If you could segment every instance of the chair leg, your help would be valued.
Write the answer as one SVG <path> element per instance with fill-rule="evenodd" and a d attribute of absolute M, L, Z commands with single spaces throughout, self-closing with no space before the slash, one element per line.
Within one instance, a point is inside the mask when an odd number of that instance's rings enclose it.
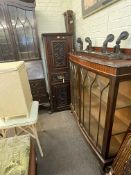
<path fill-rule="evenodd" d="M 41 156 L 42 157 L 43 157 L 43 153 L 40 143 L 37 132 L 36 127 L 35 125 L 32 125 L 32 130 L 34 135 L 39 149 Z"/>
<path fill-rule="evenodd" d="M 6 132 L 7 130 L 6 129 L 2 129 L 2 133 L 1 133 L 4 139 L 5 137 L 6 139 Z"/>
<path fill-rule="evenodd" d="M 15 128 L 15 134 L 17 137 L 17 128 L 15 126 L 14 130 Z"/>

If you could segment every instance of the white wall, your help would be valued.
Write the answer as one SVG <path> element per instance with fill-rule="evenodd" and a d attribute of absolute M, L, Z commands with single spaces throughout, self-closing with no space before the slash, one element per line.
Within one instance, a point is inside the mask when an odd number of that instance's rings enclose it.
<path fill-rule="evenodd" d="M 125 30 L 129 32 L 130 36 L 126 41 L 122 41 L 121 46 L 124 48 L 131 48 L 131 0 L 121 0 L 107 7 L 84 19 L 82 17 L 81 4 L 81 0 L 72 0 L 72 10 L 75 12 L 76 16 L 76 36 L 79 37 L 80 37 L 84 40 L 85 37 L 89 36 L 93 42 L 93 45 L 96 46 L 102 46 L 102 44 L 106 36 L 111 33 L 115 35 L 115 39 L 118 37 L 121 32 Z M 113 47 L 115 45 L 115 41 L 111 43 L 110 42 L 109 47 Z"/>
<path fill-rule="evenodd" d="M 68 9 L 69 9 L 71 0 L 36 0 L 36 13 L 37 21 L 39 32 L 40 35 L 42 33 L 65 32 L 65 28 L 64 19 L 63 13 Z"/>
<path fill-rule="evenodd" d="M 64 18 L 63 14 L 66 10 L 71 9 L 75 12 L 76 16 L 76 35 L 77 37 L 81 37 L 84 42 L 85 37 L 89 36 L 93 42 L 93 46 L 101 46 L 107 35 L 111 33 L 115 35 L 115 40 L 119 35 L 120 33 L 125 30 L 129 32 L 130 36 L 126 41 L 122 41 L 121 46 L 124 48 L 131 48 L 131 0 L 121 0 L 115 3 L 84 19 L 82 17 L 81 4 L 81 0 L 36 0 L 36 15 L 38 30 L 40 41 L 41 50 L 44 67 L 45 73 L 46 83 L 47 81 L 47 68 L 46 64 L 45 53 L 43 49 L 43 45 L 41 41 L 41 33 L 44 33 L 65 32 L 65 27 Z M 111 42 L 108 47 L 112 47 L 115 45 L 115 41 Z M 84 47 L 86 45 L 85 41 L 84 43 Z M 48 85 L 47 83 L 47 87 L 48 89 Z"/>
<path fill-rule="evenodd" d="M 70 0 L 36 0 L 36 7 L 35 12 L 36 10 L 36 16 L 38 31 L 40 43 L 41 53 L 43 61 L 44 69 L 45 73 L 45 77 L 47 86 L 47 90 L 48 90 L 47 73 L 47 66 L 46 64 L 45 53 L 43 48 L 43 44 L 41 40 L 41 34 L 44 33 L 54 33 L 65 32 L 65 26 L 63 13 L 68 9 L 70 9 Z"/>

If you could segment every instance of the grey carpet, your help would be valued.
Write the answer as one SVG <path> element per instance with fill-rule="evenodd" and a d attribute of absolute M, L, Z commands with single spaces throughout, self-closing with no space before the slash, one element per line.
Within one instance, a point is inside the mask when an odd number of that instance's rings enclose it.
<path fill-rule="evenodd" d="M 98 162 L 92 152 L 90 148 L 82 136 L 81 132 L 79 130 L 75 120 L 74 119 L 70 111 L 64 111 L 51 114 L 48 114 L 47 111 L 42 110 L 41 112 L 40 110 L 40 115 L 38 125 L 39 135 L 42 147 L 43 147 L 44 151 L 44 157 L 40 158 L 38 150 L 37 151 L 38 158 L 37 175 L 100 175 L 100 166 Z"/>

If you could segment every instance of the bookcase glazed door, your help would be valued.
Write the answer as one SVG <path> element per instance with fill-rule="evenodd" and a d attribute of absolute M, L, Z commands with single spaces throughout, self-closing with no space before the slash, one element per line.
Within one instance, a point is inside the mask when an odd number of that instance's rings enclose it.
<path fill-rule="evenodd" d="M 113 124 L 111 138 L 109 152 L 108 156 L 111 157 L 117 154 L 118 151 L 120 147 L 127 132 L 129 125 L 130 127 L 131 119 L 131 88 L 130 90 L 131 84 L 131 80 L 124 80 L 119 82 L 118 92 L 116 102 L 116 106 L 114 115 L 114 119 Z"/>
<path fill-rule="evenodd" d="M 102 152 L 105 126 L 106 115 L 107 109 L 107 105 L 109 89 L 110 80 L 107 78 L 100 75 L 87 70 L 88 69 L 80 68 L 81 82 L 81 107 L 81 123 L 83 126 L 87 135 L 91 140 L 91 141 L 95 146 L 100 153 Z"/>
<path fill-rule="evenodd" d="M 78 120 L 80 120 L 80 110 L 79 103 L 80 105 L 79 101 L 80 99 L 79 88 L 79 69 L 78 65 L 71 62 L 70 63 L 70 76 L 71 92 L 71 105 L 73 109 L 75 112 L 75 114 Z"/>
<path fill-rule="evenodd" d="M 10 35 L 9 26 L 7 19 L 6 14 L 4 10 L 4 6 L 2 2 L 0 0 L 0 62 L 8 61 L 12 60 L 16 60 L 14 59 L 16 58 L 14 52 L 12 39 Z"/>
<path fill-rule="evenodd" d="M 10 27 L 12 31 L 12 36 L 14 39 L 15 48 L 17 51 L 17 56 L 19 60 L 28 60 L 39 59 L 39 50 L 36 27 L 35 20 L 34 4 L 21 2 L 22 1 L 17 0 L 16 3 L 10 1 L 10 0 L 6 0 L 6 5 L 8 13 L 8 18 L 10 23 Z"/>

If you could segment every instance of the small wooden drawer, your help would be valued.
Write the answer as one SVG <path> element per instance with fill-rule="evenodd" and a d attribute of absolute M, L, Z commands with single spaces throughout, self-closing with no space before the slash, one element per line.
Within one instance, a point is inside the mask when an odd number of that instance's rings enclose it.
<path fill-rule="evenodd" d="M 45 79 L 40 79 L 38 80 L 30 80 L 30 83 L 31 89 L 39 89 L 44 88 L 46 91 L 46 88 Z"/>
<path fill-rule="evenodd" d="M 36 80 L 30 80 L 31 91 L 33 98 L 33 100 L 39 101 L 40 104 L 48 102 L 48 95 L 46 91 L 46 88 L 45 79 L 40 79 Z"/>
<path fill-rule="evenodd" d="M 48 102 L 48 95 L 47 94 L 45 95 L 40 95 L 42 96 L 36 95 L 33 96 L 33 100 L 39 101 L 40 104 L 47 102 Z"/>

